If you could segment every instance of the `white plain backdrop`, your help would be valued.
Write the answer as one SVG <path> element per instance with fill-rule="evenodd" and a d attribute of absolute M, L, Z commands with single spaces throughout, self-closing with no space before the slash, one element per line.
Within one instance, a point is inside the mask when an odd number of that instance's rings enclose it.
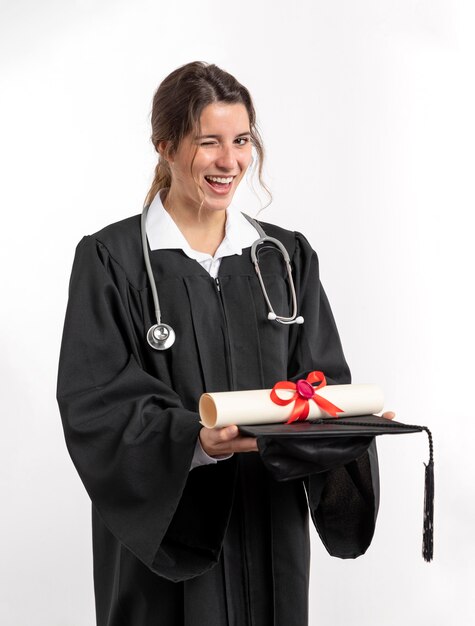
<path fill-rule="evenodd" d="M 474 412 L 471 407 L 474 347 L 473 248 L 475 109 L 474 66 L 475 9 L 471 0 L 318 0 L 223 3 L 215 0 L 177 1 L 8 0 L 0 2 L 1 270 L 2 275 L 1 338 L 2 434 L 0 442 L 0 623 L 9 626 L 91 626 L 94 622 L 89 501 L 66 451 L 55 399 L 56 368 L 72 258 L 78 239 L 109 223 L 139 212 L 151 181 L 155 158 L 150 142 L 149 117 L 154 89 L 169 72 L 192 59 L 213 62 L 234 74 L 253 94 L 267 151 L 265 174 L 275 200 L 259 217 L 305 233 L 319 253 L 322 278 L 334 312 L 354 381 L 381 384 L 400 421 L 427 424 L 434 433 L 436 472 L 435 560 L 427 565 L 421 558 L 423 476 L 428 450 L 425 434 L 379 438 L 382 498 L 375 537 L 367 554 L 352 562 L 330 558 L 312 531 L 311 626 L 469 625 L 475 623 L 473 603 L 475 501 L 473 495 Z M 255 215 L 261 204 L 244 188 L 238 198 L 240 207 Z"/>

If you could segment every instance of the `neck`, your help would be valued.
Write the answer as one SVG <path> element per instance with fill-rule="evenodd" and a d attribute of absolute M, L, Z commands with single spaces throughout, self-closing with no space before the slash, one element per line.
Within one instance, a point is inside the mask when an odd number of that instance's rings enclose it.
<path fill-rule="evenodd" d="M 214 211 L 201 207 L 197 204 L 193 206 L 179 201 L 173 193 L 173 189 L 170 189 L 163 201 L 164 207 L 170 215 L 182 233 L 192 249 L 209 254 L 213 256 L 225 236 L 226 210 L 216 210 Z"/>

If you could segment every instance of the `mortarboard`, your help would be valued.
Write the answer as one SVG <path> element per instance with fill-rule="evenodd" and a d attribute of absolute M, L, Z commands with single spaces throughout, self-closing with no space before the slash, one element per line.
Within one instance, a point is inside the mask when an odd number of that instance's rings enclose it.
<path fill-rule="evenodd" d="M 423 556 L 426 561 L 431 561 L 433 557 L 433 530 L 434 476 L 433 445 L 431 432 L 424 426 L 406 424 L 374 415 L 362 415 L 354 417 L 334 418 L 323 418 L 313 421 L 299 421 L 292 423 L 249 425 L 240 425 L 239 430 L 243 435 L 256 437 L 260 455 L 265 466 L 277 481 L 282 481 L 295 479 L 326 471 L 346 464 L 360 457 L 365 453 L 375 436 L 386 434 L 399 434 L 420 432 L 424 431 L 428 434 L 430 454 L 425 469 L 424 517 L 423 528 Z"/>

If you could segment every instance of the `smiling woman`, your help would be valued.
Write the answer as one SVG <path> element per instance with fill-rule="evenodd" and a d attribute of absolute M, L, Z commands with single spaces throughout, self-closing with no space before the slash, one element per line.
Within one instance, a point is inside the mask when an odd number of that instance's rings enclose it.
<path fill-rule="evenodd" d="M 200 211 L 200 220 L 204 229 L 212 228 L 217 237 L 215 241 L 207 241 L 199 249 L 214 255 L 224 235 L 227 208 L 252 159 L 252 149 L 249 116 L 244 104 L 215 102 L 206 106 L 202 111 L 199 122 L 198 136 L 192 131 L 183 137 L 176 150 L 169 146 L 169 140 L 159 141 L 158 148 L 160 157 L 166 161 L 171 174 L 171 184 L 163 204 L 192 246 L 199 233 L 193 234 L 196 212 Z"/>
<path fill-rule="evenodd" d="M 152 113 L 152 141 L 160 157 L 156 167 L 154 180 L 145 202 L 150 203 L 160 188 L 170 187 L 172 180 L 169 157 L 175 153 L 184 139 L 189 149 L 193 146 L 212 149 L 223 148 L 222 140 L 230 141 L 243 148 L 250 150 L 249 142 L 254 147 L 257 157 L 259 181 L 266 188 L 262 178 L 262 171 L 264 156 L 264 148 L 256 123 L 256 114 L 249 91 L 232 76 L 214 65 L 208 65 L 198 62 L 194 62 L 181 67 L 170 74 L 161 84 L 154 97 Z M 234 138 L 226 122 L 231 116 L 237 125 L 232 129 L 236 132 Z M 202 189 L 198 177 L 195 181 L 197 187 L 196 192 L 201 195 Z M 192 174 L 191 167 L 194 155 L 189 154 L 189 174 Z M 204 110 L 211 105 L 215 105 L 213 113 Z M 224 105 L 238 105 L 230 111 Z M 210 128 L 209 124 L 214 121 L 217 125 L 215 129 Z M 211 174 L 229 174 L 220 170 Z"/>
<path fill-rule="evenodd" d="M 146 204 L 151 203 L 161 189 L 167 189 L 164 206 L 192 246 L 213 256 L 224 236 L 226 215 L 225 210 L 229 205 L 238 186 L 252 162 L 252 150 L 255 150 L 259 181 L 262 187 L 270 194 L 262 178 L 264 148 L 256 123 L 256 114 L 249 91 L 233 77 L 216 66 L 197 62 L 187 64 L 171 73 L 161 84 L 154 97 L 152 112 L 152 142 L 159 156 L 152 185 L 146 199 Z M 196 215 L 198 215 L 199 233 L 196 229 Z"/>
<path fill-rule="evenodd" d="M 254 437 L 242 436 L 235 425 L 210 430 L 201 427 L 197 403 L 204 392 L 267 389 L 283 379 L 304 379 L 314 370 L 324 370 L 328 384 L 351 381 L 330 306 L 319 281 L 317 256 L 303 235 L 248 219 L 232 206 L 233 194 L 248 170 L 255 150 L 260 180 L 264 153 L 249 92 L 233 76 L 213 65 L 193 62 L 176 70 L 162 82 L 155 94 L 152 115 L 152 140 L 159 158 L 143 214 L 112 224 L 79 242 L 73 270 L 59 366 L 58 397 L 68 449 L 92 501 L 95 597 L 98 626 L 305 626 L 308 620 L 309 546 L 308 527 L 309 511 L 329 552 L 348 559 L 364 553 L 372 538 L 378 502 L 377 462 L 373 444 L 354 461 L 341 461 L 327 471 L 311 472 L 302 479 L 278 482 L 265 469 Z M 165 346 L 146 342 L 152 326 L 161 332 L 158 309 L 172 322 L 177 338 Z M 265 283 L 265 297 L 252 260 L 257 253 Z M 269 313 L 268 302 L 275 303 L 278 315 Z M 281 255 L 268 244 L 277 240 Z"/>
<path fill-rule="evenodd" d="M 167 150 L 167 140 L 160 142 L 159 147 L 160 155 L 167 159 L 172 175 L 172 183 L 167 197 L 166 208 L 175 206 L 185 210 L 195 212 L 197 205 L 207 210 L 225 210 L 231 201 L 235 191 L 245 174 L 252 159 L 249 124 L 249 117 L 245 106 L 241 104 L 228 104 L 219 102 L 207 105 L 203 110 L 200 117 L 200 129 L 201 135 L 195 138 L 193 131 L 184 137 L 176 151 Z"/>

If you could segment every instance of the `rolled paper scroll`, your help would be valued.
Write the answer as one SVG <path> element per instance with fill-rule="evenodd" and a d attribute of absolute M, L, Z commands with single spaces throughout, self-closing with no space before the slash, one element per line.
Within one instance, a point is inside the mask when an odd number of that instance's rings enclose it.
<path fill-rule="evenodd" d="M 275 403 L 271 397 L 273 389 L 208 393 L 201 395 L 199 405 L 199 411 L 202 425 L 208 428 L 228 426 L 232 424 L 241 425 L 251 425 L 271 423 L 284 423 L 290 421 L 292 417 L 294 406 L 293 402 L 283 406 Z M 338 417 L 346 417 L 379 413 L 384 407 L 384 397 L 382 389 L 376 385 L 370 384 L 346 384 L 344 385 L 328 385 L 318 390 L 317 395 L 338 407 Z M 314 401 L 309 401 L 308 406 L 309 412 L 306 421 L 324 418 L 333 417 Z M 290 399 L 296 395 L 294 390 L 280 388 L 277 393 L 281 399 Z"/>

